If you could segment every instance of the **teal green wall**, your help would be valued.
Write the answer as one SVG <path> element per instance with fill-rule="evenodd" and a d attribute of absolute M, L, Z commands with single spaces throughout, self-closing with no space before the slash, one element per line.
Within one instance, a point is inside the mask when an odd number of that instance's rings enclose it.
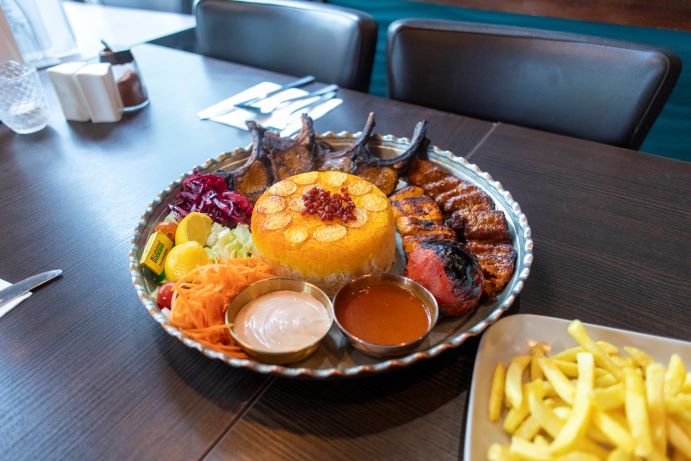
<path fill-rule="evenodd" d="M 386 96 L 386 31 L 390 23 L 397 19 L 408 18 L 430 18 L 511 25 L 572 32 L 641 43 L 668 49 L 677 54 L 682 60 L 682 73 L 670 98 L 640 149 L 646 152 L 691 161 L 691 33 L 663 29 L 623 26 L 494 12 L 396 0 L 332 0 L 328 2 L 368 12 L 376 18 L 379 26 L 379 34 L 370 93 Z"/>

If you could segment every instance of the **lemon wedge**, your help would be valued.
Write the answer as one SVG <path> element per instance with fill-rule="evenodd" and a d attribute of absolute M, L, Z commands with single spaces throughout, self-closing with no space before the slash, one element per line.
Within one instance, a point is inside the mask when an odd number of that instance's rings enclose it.
<path fill-rule="evenodd" d="M 176 281 L 195 268 L 202 265 L 208 264 L 210 261 L 208 256 L 201 244 L 194 240 L 179 244 L 173 247 L 167 255 L 164 266 L 166 278 L 170 281 Z"/>
<path fill-rule="evenodd" d="M 211 231 L 212 223 L 212 219 L 206 214 L 198 212 L 191 212 L 185 217 L 179 223 L 175 233 L 175 244 L 181 244 L 192 241 L 195 241 L 203 246 L 205 243 Z"/>

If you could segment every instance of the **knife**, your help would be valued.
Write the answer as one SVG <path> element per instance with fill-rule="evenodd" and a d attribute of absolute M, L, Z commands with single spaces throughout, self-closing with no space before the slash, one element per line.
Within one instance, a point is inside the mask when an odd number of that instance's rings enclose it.
<path fill-rule="evenodd" d="M 199 116 L 199 120 L 204 120 L 222 115 L 223 115 L 236 109 L 238 105 L 250 105 L 284 91 L 288 89 L 301 87 L 314 81 L 316 77 L 309 75 L 284 85 L 258 96 L 242 101 L 235 103 L 232 107 L 220 110 L 210 115 Z"/>
<path fill-rule="evenodd" d="M 51 270 L 53 271 L 44 272 L 27 278 L 10 286 L 0 290 L 0 306 L 51 280 L 56 277 L 60 276 L 62 272 L 61 270 Z"/>

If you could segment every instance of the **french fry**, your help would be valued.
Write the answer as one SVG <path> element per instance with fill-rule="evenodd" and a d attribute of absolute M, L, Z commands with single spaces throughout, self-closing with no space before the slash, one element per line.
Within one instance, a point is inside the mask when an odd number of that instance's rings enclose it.
<path fill-rule="evenodd" d="M 578 368 L 577 363 L 569 361 L 552 358 L 552 362 L 559 368 L 566 377 L 571 378 L 577 378 L 578 374 Z"/>
<path fill-rule="evenodd" d="M 636 368 L 638 367 L 635 361 L 630 357 L 625 357 L 618 354 L 613 354 L 609 356 L 612 362 L 619 368 Z"/>
<path fill-rule="evenodd" d="M 554 389 L 552 385 L 552 384 L 547 381 L 543 381 L 543 384 L 545 392 L 545 396 L 548 397 L 552 398 L 555 400 L 562 400 L 558 395 Z"/>
<path fill-rule="evenodd" d="M 523 395 L 522 390 L 522 377 L 526 367 L 530 364 L 531 358 L 530 356 L 517 356 L 512 359 L 506 372 L 505 393 L 505 397 L 513 409 L 521 407 Z"/>
<path fill-rule="evenodd" d="M 603 368 L 610 372 L 617 380 L 622 381 L 624 380 L 624 372 L 614 364 L 609 356 L 602 349 L 588 334 L 582 322 L 578 320 L 575 320 L 570 323 L 567 329 L 570 335 L 587 351 L 593 354 L 596 363 Z"/>
<path fill-rule="evenodd" d="M 680 450 L 676 449 L 673 450 L 674 453 L 671 461 L 686 461 L 686 458 Z"/>
<path fill-rule="evenodd" d="M 545 447 L 549 446 L 549 442 L 548 441 L 545 437 L 541 435 L 537 435 L 534 440 L 534 442 L 536 445 L 545 446 Z"/>
<path fill-rule="evenodd" d="M 652 358 L 648 354 L 641 350 L 635 347 L 625 346 L 623 349 L 627 352 L 641 369 L 646 369 L 648 365 L 654 362 Z"/>
<path fill-rule="evenodd" d="M 544 343 L 537 343 L 531 347 L 531 356 L 532 358 L 530 366 L 530 381 L 543 378 L 543 374 L 541 369 L 538 364 L 536 359 L 540 357 L 544 357 L 546 353 L 547 347 Z"/>
<path fill-rule="evenodd" d="M 515 431 L 522 422 L 528 416 L 530 412 L 527 398 L 521 398 L 521 406 L 517 408 L 511 408 L 507 414 L 503 424 L 503 429 L 507 432 L 511 434 Z M 522 386 L 523 390 L 522 393 L 528 393 L 527 389 L 534 383 L 530 383 Z"/>
<path fill-rule="evenodd" d="M 575 392 L 575 388 L 568 379 L 554 363 L 550 358 L 543 357 L 537 359 L 539 365 L 547 379 L 554 389 L 558 396 L 568 403 L 573 404 Z"/>
<path fill-rule="evenodd" d="M 627 428 L 618 423 L 616 420 L 601 410 L 594 410 L 592 416 L 593 423 L 609 440 L 613 444 L 617 447 L 632 453 L 634 446 L 634 442 L 632 437 Z"/>
<path fill-rule="evenodd" d="M 691 372 L 688 372 L 685 379 L 684 385 L 682 389 L 682 392 L 685 393 L 691 393 Z"/>
<path fill-rule="evenodd" d="M 612 443 L 608 437 L 597 427 L 593 424 L 590 424 L 586 433 L 586 437 L 590 438 L 595 442 L 604 446 L 612 446 Z M 594 407 L 592 411 L 596 411 Z"/>
<path fill-rule="evenodd" d="M 680 428 L 685 434 L 691 438 L 691 421 L 687 421 L 683 419 L 674 417 L 673 419 L 676 425 L 677 424 Z"/>
<path fill-rule="evenodd" d="M 684 433 L 675 422 L 668 418 L 667 423 L 667 431 L 668 435 L 669 443 L 682 453 L 687 459 L 691 459 L 691 438 Z"/>
<path fill-rule="evenodd" d="M 670 358 L 664 381 L 665 381 L 664 388 L 665 395 L 672 397 L 677 395 L 681 390 L 684 385 L 686 377 L 686 371 L 684 363 L 678 354 L 673 354 Z"/>
<path fill-rule="evenodd" d="M 647 458 L 647 460 L 652 461 L 670 461 L 668 457 L 665 454 L 658 452 L 654 449 L 651 453 Z"/>
<path fill-rule="evenodd" d="M 659 453 L 667 453 L 666 417 L 666 410 L 664 398 L 665 375 L 665 371 L 661 364 L 651 363 L 646 368 L 646 380 L 645 382 L 648 411 L 650 422 L 652 443 L 655 451 Z"/>
<path fill-rule="evenodd" d="M 631 453 L 621 449 L 614 449 L 609 455 L 606 460 L 607 461 L 631 461 Z"/>
<path fill-rule="evenodd" d="M 549 397 L 545 398 L 544 403 L 547 407 L 554 408 L 561 405 L 565 405 L 566 404 L 562 399 L 557 396 L 558 397 Z M 550 383 L 545 383 L 545 388 L 546 390 L 548 385 L 549 385 L 551 389 L 551 385 L 548 384 Z M 546 391 L 545 396 L 547 396 L 547 392 Z"/>
<path fill-rule="evenodd" d="M 569 361 L 561 360 L 552 358 L 553 362 L 562 372 L 566 376 L 570 378 L 577 378 L 578 374 L 578 368 L 577 363 Z M 597 378 L 603 376 L 607 375 L 611 375 L 607 370 L 600 368 L 596 367 L 594 376 Z"/>
<path fill-rule="evenodd" d="M 582 346 L 577 346 L 565 350 L 552 356 L 552 358 L 567 361 L 576 362 L 576 357 L 577 353 L 586 351 Z M 613 354 L 618 353 L 618 348 L 610 343 L 603 341 L 596 341 L 596 343 L 604 353 L 609 354 Z"/>
<path fill-rule="evenodd" d="M 553 359 L 574 362 L 575 364 L 577 353 L 585 351 L 581 346 L 577 346 L 565 350 L 552 356 Z"/>
<path fill-rule="evenodd" d="M 623 383 L 618 383 L 614 385 L 604 388 L 597 388 L 592 391 L 591 396 L 592 402 L 598 409 L 606 411 L 618 408 L 624 405 L 625 397 L 625 387 Z"/>
<path fill-rule="evenodd" d="M 601 350 L 605 353 L 609 355 L 618 354 L 620 349 L 616 346 L 606 341 L 598 340 L 600 341 L 596 341 L 596 343 Z"/>
<path fill-rule="evenodd" d="M 510 453 L 509 447 L 505 446 L 495 443 L 491 445 L 488 451 L 487 457 L 489 461 L 513 461 L 517 459 Z"/>
<path fill-rule="evenodd" d="M 559 418 L 565 422 L 569 415 L 571 411 L 571 407 L 567 406 L 561 406 L 553 408 L 554 414 Z"/>
<path fill-rule="evenodd" d="M 579 444 L 579 448 L 595 455 L 600 459 L 606 459 L 609 451 L 597 443 L 592 440 L 587 436 L 581 440 Z"/>
<path fill-rule="evenodd" d="M 501 361 L 496 367 L 493 376 L 489 399 L 489 419 L 492 423 L 498 421 L 501 415 L 503 403 L 505 378 L 506 372 L 504 364 Z"/>
<path fill-rule="evenodd" d="M 561 430 L 564 424 L 563 420 L 557 417 L 553 410 L 547 406 L 545 404 L 536 390 L 529 388 L 528 393 L 528 400 L 531 414 L 551 437 L 556 437 Z"/>
<path fill-rule="evenodd" d="M 513 437 L 511 441 L 511 446 L 510 451 L 513 455 L 517 455 L 522 459 L 528 461 L 553 461 L 548 445 L 541 445 L 537 443 L 532 443 L 516 437 Z"/>
<path fill-rule="evenodd" d="M 691 375 L 679 354 L 672 354 L 666 367 L 656 362 L 645 352 L 635 347 L 624 346 L 620 355 L 616 345 L 591 339 L 580 320 L 569 323 L 568 332 L 579 345 L 549 357 L 549 346 L 542 343 L 530 343 L 530 355 L 515 356 L 506 369 L 501 363 L 495 370 L 490 391 L 490 420 L 500 419 L 504 403 L 509 409 L 503 422 L 504 430 L 513 436 L 510 445 L 493 445 L 487 453 L 488 461 L 691 461 Z M 523 384 L 523 377 L 529 365 L 530 382 Z"/>
<path fill-rule="evenodd" d="M 652 439 L 651 439 L 645 392 L 642 377 L 629 368 L 625 370 L 625 403 L 626 415 L 634 440 L 634 454 L 638 456 L 645 457 L 649 455 L 652 451 Z"/>
<path fill-rule="evenodd" d="M 557 457 L 555 461 L 600 461 L 600 458 L 593 454 L 582 451 L 573 451 L 567 454 Z"/>
<path fill-rule="evenodd" d="M 564 426 L 550 446 L 552 453 L 556 455 L 560 455 L 564 454 L 569 450 L 583 437 L 587 430 L 587 426 L 591 413 L 590 393 L 593 389 L 594 375 L 594 358 L 592 353 L 577 353 L 577 361 L 579 369 L 578 383 L 576 389 L 572 410 Z"/>
<path fill-rule="evenodd" d="M 665 396 L 665 400 L 667 407 L 669 411 L 679 415 L 683 416 L 685 412 L 691 413 L 691 395 L 685 394 L 679 394 L 673 397 Z"/>
<path fill-rule="evenodd" d="M 542 428 L 539 422 L 533 415 L 529 415 L 518 427 L 513 434 L 516 437 L 524 439 L 530 441 L 539 433 Z"/>
<path fill-rule="evenodd" d="M 611 374 L 608 374 L 595 378 L 595 387 L 600 388 L 609 387 L 614 385 L 620 382 Z"/>

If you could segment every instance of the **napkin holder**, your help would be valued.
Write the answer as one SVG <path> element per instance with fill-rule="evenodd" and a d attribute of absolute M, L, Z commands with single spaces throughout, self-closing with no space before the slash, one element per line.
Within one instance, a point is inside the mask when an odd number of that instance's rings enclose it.
<path fill-rule="evenodd" d="M 66 120 L 99 123 L 117 122 L 122 118 L 123 106 L 115 81 L 111 65 L 107 63 L 98 63 L 88 64 L 76 62 L 59 65 L 47 70 L 57 94 Z"/>

